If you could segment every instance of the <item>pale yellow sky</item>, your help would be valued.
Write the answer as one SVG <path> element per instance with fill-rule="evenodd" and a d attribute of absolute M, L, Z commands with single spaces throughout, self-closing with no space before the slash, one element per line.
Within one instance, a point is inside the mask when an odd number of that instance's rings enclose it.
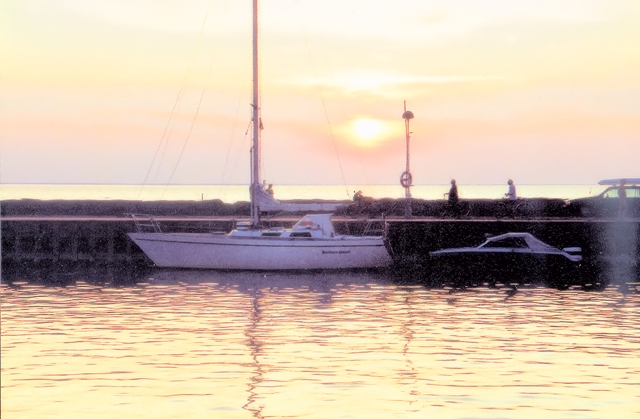
<path fill-rule="evenodd" d="M 405 166 L 403 99 L 413 112 L 411 150 L 412 172 L 416 184 L 440 184 L 456 177 L 459 184 L 502 183 L 510 177 L 520 184 L 595 183 L 601 178 L 640 177 L 640 2 L 633 0 L 477 1 L 343 0 L 261 0 L 261 78 L 264 176 L 273 184 L 395 184 Z M 250 137 L 245 135 L 250 120 L 251 74 L 251 0 L 151 0 L 4 0 L 0 5 L 0 183 L 130 183 L 248 183 Z"/>

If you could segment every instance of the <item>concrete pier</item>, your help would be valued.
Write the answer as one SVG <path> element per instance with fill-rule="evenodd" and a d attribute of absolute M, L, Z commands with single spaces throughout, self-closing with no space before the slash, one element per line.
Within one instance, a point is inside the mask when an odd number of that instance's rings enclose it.
<path fill-rule="evenodd" d="M 447 248 L 464 247 L 473 247 L 482 243 L 487 235 L 497 235 L 509 232 L 528 232 L 544 242 L 561 249 L 565 247 L 581 247 L 583 257 L 581 278 L 576 278 L 576 283 L 618 284 L 640 281 L 640 219 L 536 219 L 530 220 L 478 218 L 465 220 L 443 220 L 433 219 L 395 220 L 388 223 L 387 235 L 397 266 L 407 272 L 409 276 L 419 277 L 430 271 L 431 261 L 428 255 L 431 251 Z"/>
<path fill-rule="evenodd" d="M 408 220 L 401 218 L 374 219 L 337 217 L 333 220 L 337 232 L 345 234 L 361 234 L 367 229 L 381 233 L 386 224 L 388 241 L 395 261 L 394 269 L 402 270 L 410 277 L 419 277 L 430 268 L 428 252 L 444 248 L 479 245 L 487 235 L 494 235 L 510 232 L 528 232 L 549 244 L 559 248 L 577 246 L 583 249 L 586 280 L 597 279 L 608 282 L 627 282 L 640 281 L 640 219 L 541 219 L 525 220 L 482 217 L 461 219 L 415 218 Z M 27 265 L 45 262 L 81 262 L 107 264 L 127 264 L 151 266 L 150 262 L 126 234 L 135 230 L 134 220 L 125 217 L 5 216 L 1 218 L 2 264 Z M 157 217 L 164 231 L 229 231 L 237 221 L 243 221 L 246 217 L 215 216 L 213 217 Z M 266 225 L 289 227 L 299 220 L 298 216 L 265 218 Z"/>
<path fill-rule="evenodd" d="M 2 261 L 24 263 L 46 261 L 91 261 L 111 263 L 124 262 L 144 263 L 149 262 L 144 254 L 128 237 L 127 233 L 135 231 L 135 224 L 131 218 L 121 217 L 69 216 L 10 216 L 0 218 L 2 242 Z M 165 232 L 176 232 L 180 231 L 197 232 L 230 231 L 237 221 L 247 221 L 247 217 L 212 216 L 178 217 L 155 217 Z M 335 224 L 338 231 L 347 234 L 362 234 L 367 226 L 370 230 L 381 234 L 384 227 L 384 220 L 350 219 L 336 218 Z M 262 220 L 268 226 L 290 227 L 299 220 L 300 216 L 280 216 Z"/>

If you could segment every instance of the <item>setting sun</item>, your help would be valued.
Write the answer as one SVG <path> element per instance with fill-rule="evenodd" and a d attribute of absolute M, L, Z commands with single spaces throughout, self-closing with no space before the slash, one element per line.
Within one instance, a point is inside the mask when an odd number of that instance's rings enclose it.
<path fill-rule="evenodd" d="M 361 118 L 352 121 L 349 127 L 350 134 L 355 137 L 355 140 L 362 145 L 373 145 L 383 139 L 384 135 L 388 130 L 384 121 L 366 118 Z"/>
<path fill-rule="evenodd" d="M 383 129 L 383 125 L 380 121 L 371 119 L 360 119 L 353 122 L 353 129 L 356 134 L 359 138 L 364 140 L 368 140 L 372 139 L 377 136 L 381 133 Z"/>

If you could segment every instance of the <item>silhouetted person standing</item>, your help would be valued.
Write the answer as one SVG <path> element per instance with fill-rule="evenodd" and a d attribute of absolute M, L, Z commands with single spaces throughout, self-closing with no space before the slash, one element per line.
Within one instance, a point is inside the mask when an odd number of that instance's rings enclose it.
<path fill-rule="evenodd" d="M 505 195 L 508 199 L 506 207 L 507 215 L 514 218 L 515 210 L 515 205 L 517 198 L 516 188 L 514 183 L 512 179 L 509 179 L 507 183 L 508 185 L 508 191 Z"/>
<path fill-rule="evenodd" d="M 450 189 L 448 193 L 448 207 L 447 211 L 455 217 L 459 217 L 460 215 L 459 198 L 458 191 L 455 179 L 451 179 L 451 185 Z"/>
<path fill-rule="evenodd" d="M 627 214 L 628 205 L 626 193 L 626 190 L 624 186 L 627 180 L 622 178 L 620 184 L 617 190 L 618 194 L 619 206 L 619 210 L 618 214 L 619 218 L 625 218 Z"/>
<path fill-rule="evenodd" d="M 455 179 L 451 179 L 451 186 L 448 195 L 448 202 L 450 206 L 454 206 L 458 204 L 459 200 L 458 190 L 457 187 Z"/>
<path fill-rule="evenodd" d="M 509 186 L 508 192 L 509 193 L 505 194 L 508 198 L 510 200 L 515 200 L 517 199 L 516 188 L 512 179 L 509 179 L 507 183 Z"/>

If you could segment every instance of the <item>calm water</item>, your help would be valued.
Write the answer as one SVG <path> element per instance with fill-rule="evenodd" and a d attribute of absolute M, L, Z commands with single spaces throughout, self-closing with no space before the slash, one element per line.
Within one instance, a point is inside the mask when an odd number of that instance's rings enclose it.
<path fill-rule="evenodd" d="M 2 413 L 4 418 L 262 418 L 270 417 L 307 418 L 635 418 L 640 417 L 640 293 L 623 294 L 613 287 L 601 292 L 526 287 L 511 296 L 503 289 L 476 288 L 461 292 L 397 284 L 383 274 L 360 273 L 272 274 L 157 270 L 140 276 L 137 283 L 115 287 L 118 277 L 108 272 L 74 272 L 66 277 L 67 286 L 43 286 L 34 274 L 2 286 Z"/>
<path fill-rule="evenodd" d="M 19 199 L 25 198 L 50 200 L 55 199 L 99 200 L 110 199 L 135 200 L 202 200 L 218 199 L 230 203 L 249 200 L 249 190 L 247 185 L 171 185 L 167 186 L 151 185 L 74 185 L 0 184 L 0 200 Z M 281 200 L 304 199 L 316 199 L 339 200 L 352 199 L 354 191 L 361 190 L 365 196 L 376 198 L 404 198 L 405 194 L 404 189 L 397 185 L 274 185 L 276 198 Z M 570 199 L 593 195 L 602 191 L 606 187 L 594 185 L 518 185 L 518 195 L 527 198 L 545 197 L 549 198 Z M 495 199 L 502 198 L 507 190 L 507 185 L 469 185 L 459 184 L 459 195 L 464 199 Z M 449 191 L 449 185 L 417 185 L 411 188 L 412 196 L 419 199 L 443 199 L 443 194 Z"/>

